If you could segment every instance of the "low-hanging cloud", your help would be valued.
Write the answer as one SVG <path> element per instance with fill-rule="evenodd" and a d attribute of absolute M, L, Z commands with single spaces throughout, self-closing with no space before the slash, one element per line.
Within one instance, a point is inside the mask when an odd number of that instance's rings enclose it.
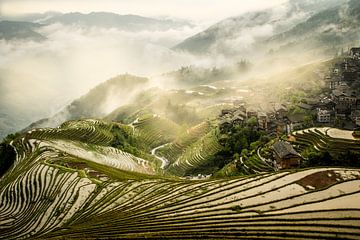
<path fill-rule="evenodd" d="M 167 48 L 182 40 L 185 36 L 189 36 L 200 30 L 188 26 L 181 29 L 172 29 L 165 31 L 142 31 L 137 33 L 122 31 L 116 29 L 84 28 L 54 24 L 42 28 L 38 31 L 48 39 L 42 42 L 24 41 L 0 41 L 0 113 L 16 120 L 20 128 L 43 117 L 51 116 L 72 100 L 84 94 L 92 87 L 118 74 L 127 73 L 143 76 L 154 76 L 192 63 L 195 58 L 188 54 L 175 52 Z"/>

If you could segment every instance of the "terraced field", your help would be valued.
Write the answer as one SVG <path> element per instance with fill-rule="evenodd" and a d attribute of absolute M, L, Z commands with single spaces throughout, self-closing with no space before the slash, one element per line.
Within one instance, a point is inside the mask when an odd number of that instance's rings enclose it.
<path fill-rule="evenodd" d="M 184 151 L 199 139 L 209 132 L 211 128 L 210 127 L 210 123 L 206 122 L 197 125 L 191 128 L 175 139 L 175 140 L 164 147 L 159 151 L 159 154 L 167 159 L 172 163 L 174 163 L 180 156 Z"/>
<path fill-rule="evenodd" d="M 156 115 L 151 115 L 149 116 L 145 116 L 140 119 L 138 119 L 131 125 L 134 126 L 134 134 L 152 148 L 168 142 L 172 141 L 179 135 L 180 131 L 180 126 L 170 120 L 162 118 Z"/>
<path fill-rule="evenodd" d="M 186 174 L 186 172 L 192 169 L 199 167 L 207 162 L 208 160 L 222 149 L 222 147 L 219 143 L 215 130 L 211 130 L 211 131 L 192 144 L 188 146 L 176 160 L 176 161 L 171 164 L 167 170 L 171 173 L 178 176 L 182 176 Z"/>
<path fill-rule="evenodd" d="M 299 145 L 299 149 L 302 150 L 309 146 L 314 146 L 314 148 L 320 151 L 328 151 L 334 153 L 344 152 L 349 150 L 360 151 L 360 140 L 357 140 L 351 137 L 351 131 L 339 130 L 331 128 L 312 128 L 304 130 L 299 131 L 292 133 L 295 138 L 295 143 Z"/>
<path fill-rule="evenodd" d="M 69 121 L 62 124 L 59 128 L 49 129 L 37 129 L 29 131 L 25 137 L 30 138 L 42 140 L 57 139 L 72 140 L 85 141 L 89 143 L 100 145 L 106 145 L 112 140 L 112 136 L 109 131 L 112 125 L 97 120 L 89 119 L 77 121 Z"/>
<path fill-rule="evenodd" d="M 270 172 L 274 171 L 273 167 L 271 166 L 266 162 L 265 162 L 258 157 L 254 155 L 253 157 L 244 159 L 244 158 L 241 159 L 239 165 L 241 166 L 239 170 L 237 170 L 245 175 L 257 174 L 259 173 Z"/>
<path fill-rule="evenodd" d="M 29 132 L 14 140 L 11 144 L 16 150 L 17 158 L 11 169 L 0 180 L 0 239 L 130 239 L 148 238 L 153 239 L 182 239 L 186 238 L 229 239 L 360 239 L 360 169 L 324 168 L 259 174 L 253 177 L 197 181 L 185 180 L 171 176 L 166 177 L 156 173 L 150 162 L 106 145 L 109 127 L 105 122 L 89 120 L 67 122 L 58 129 L 40 129 Z M 206 133 L 205 126 L 197 126 L 188 132 L 189 136 L 196 133 L 203 135 L 201 139 L 190 144 L 193 150 L 187 148 L 168 169 L 175 174 L 202 163 L 207 157 L 219 148 L 213 129 Z M 83 142 L 84 137 L 91 143 Z"/>

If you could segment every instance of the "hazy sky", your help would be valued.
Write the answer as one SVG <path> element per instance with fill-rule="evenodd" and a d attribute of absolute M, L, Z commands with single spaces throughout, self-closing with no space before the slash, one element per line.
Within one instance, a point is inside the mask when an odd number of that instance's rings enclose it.
<path fill-rule="evenodd" d="M 136 14 L 146 16 L 169 16 L 190 19 L 196 21 L 201 21 L 214 22 L 230 16 L 237 15 L 247 11 L 274 6 L 288 0 L 0 0 L 0 10 L 2 15 L 14 15 L 28 13 L 44 12 L 48 11 L 71 12 L 79 11 L 80 12 L 104 11 L 115 12 L 121 14 Z"/>

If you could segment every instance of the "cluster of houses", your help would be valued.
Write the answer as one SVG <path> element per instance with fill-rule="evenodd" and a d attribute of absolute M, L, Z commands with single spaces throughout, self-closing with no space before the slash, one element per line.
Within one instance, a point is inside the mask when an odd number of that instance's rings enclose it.
<path fill-rule="evenodd" d="M 342 56 L 342 61 L 336 62 L 330 70 L 329 75 L 325 79 L 328 85 L 330 92 L 328 99 L 330 100 L 329 104 L 325 107 L 317 109 L 318 121 L 322 123 L 329 123 L 337 121 L 341 121 L 345 124 L 354 128 L 360 127 L 360 48 L 351 48 L 346 56 Z"/>
<path fill-rule="evenodd" d="M 247 120 L 251 118 L 255 118 L 257 122 L 257 129 L 266 132 L 270 135 L 281 135 L 285 133 L 289 134 L 295 129 L 300 128 L 303 124 L 305 115 L 300 113 L 298 114 L 290 114 L 286 105 L 279 103 L 272 103 L 271 108 L 266 111 L 262 110 L 260 106 L 247 106 L 245 102 L 240 103 L 237 101 L 233 108 L 223 109 L 220 114 L 220 124 L 219 122 L 220 130 L 224 133 L 226 133 L 228 129 L 235 125 L 243 125 Z"/>
<path fill-rule="evenodd" d="M 243 101 L 243 103 L 237 105 L 233 108 L 228 109 L 224 109 L 221 111 L 220 118 L 220 124 L 219 124 L 221 132 L 227 132 L 232 126 L 237 125 L 242 125 L 249 119 L 253 117 L 256 118 L 257 122 L 257 126 L 259 130 L 264 130 L 264 131 L 268 130 L 268 125 L 269 121 L 268 114 L 264 112 L 256 110 L 255 108 L 250 107 L 246 107 L 246 105 Z"/>
<path fill-rule="evenodd" d="M 284 105 L 280 104 L 274 104 L 274 111 L 266 113 L 262 111 L 257 111 L 252 107 L 246 108 L 244 104 L 240 104 L 233 108 L 229 109 L 223 109 L 219 117 L 220 117 L 220 124 L 219 122 L 220 131 L 223 133 L 221 139 L 220 137 L 220 142 L 224 141 L 224 143 L 227 139 L 226 133 L 235 125 L 243 125 L 250 118 L 255 118 L 257 123 L 257 128 L 260 130 L 267 131 L 268 133 L 281 131 L 283 133 L 283 128 L 288 128 L 291 123 L 286 117 L 287 109 Z M 294 168 L 299 167 L 302 159 L 300 154 L 296 152 L 290 143 L 283 141 L 278 141 L 272 146 L 274 165 L 277 169 L 281 169 Z"/>
<path fill-rule="evenodd" d="M 316 121 L 321 125 L 333 125 L 342 122 L 344 128 L 355 129 L 360 128 L 360 48 L 351 48 L 346 56 L 342 56 L 341 61 L 337 62 L 333 65 L 325 79 L 329 89 L 320 95 L 314 98 L 305 98 L 296 106 L 303 110 L 296 114 L 290 114 L 286 105 L 279 103 L 272 103 L 272 109 L 264 111 L 258 106 L 247 106 L 245 102 L 241 101 L 234 102 L 234 107 L 230 109 L 223 109 L 220 115 L 220 129 L 222 133 L 227 133 L 232 126 L 237 125 L 242 125 L 250 118 L 255 118 L 257 122 L 257 126 L 258 130 L 266 131 L 270 135 L 276 135 L 289 134 L 294 130 L 303 128 L 305 120 L 307 116 L 311 117 L 316 115 Z M 299 167 L 301 160 L 301 155 L 295 151 L 289 142 L 279 141 L 272 146 L 274 160 L 278 168 L 281 169 Z"/>

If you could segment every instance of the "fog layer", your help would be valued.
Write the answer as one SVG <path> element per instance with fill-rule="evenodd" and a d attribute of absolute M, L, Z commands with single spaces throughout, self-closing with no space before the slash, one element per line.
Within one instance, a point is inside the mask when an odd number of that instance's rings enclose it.
<path fill-rule="evenodd" d="M 142 76 L 156 75 L 191 63 L 193 59 L 189 54 L 171 52 L 168 47 L 173 45 L 182 40 L 185 36 L 190 36 L 201 29 L 187 27 L 160 32 L 150 32 L 144 31 L 135 33 L 121 31 L 114 29 L 104 29 L 94 28 L 86 29 L 73 26 L 65 26 L 58 24 L 53 24 L 40 29 L 40 33 L 48 38 L 44 42 L 23 41 L 0 41 L 0 105 L 2 115 L 6 114 L 11 118 L 16 118 L 21 127 L 31 122 L 53 114 L 72 100 L 84 94 L 91 88 L 99 83 L 119 74 L 127 72 Z"/>

